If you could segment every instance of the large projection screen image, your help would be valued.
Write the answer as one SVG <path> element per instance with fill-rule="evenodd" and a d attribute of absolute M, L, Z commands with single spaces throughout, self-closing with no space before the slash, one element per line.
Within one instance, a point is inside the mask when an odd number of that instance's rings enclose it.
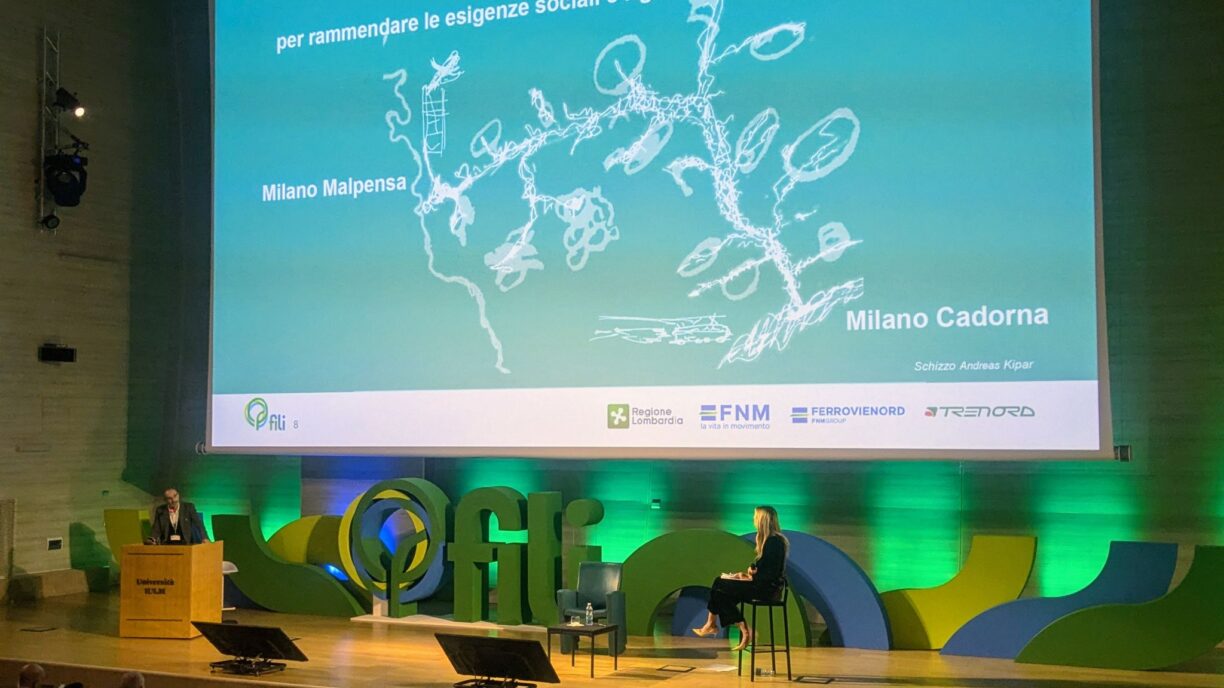
<path fill-rule="evenodd" d="M 440 0 L 335 2 L 213 0 L 214 226 L 208 450 L 216 452 L 488 456 L 1059 459 L 1111 457 L 1101 266 L 1094 5 L 1090 0 L 544 0 L 473 4 Z"/>

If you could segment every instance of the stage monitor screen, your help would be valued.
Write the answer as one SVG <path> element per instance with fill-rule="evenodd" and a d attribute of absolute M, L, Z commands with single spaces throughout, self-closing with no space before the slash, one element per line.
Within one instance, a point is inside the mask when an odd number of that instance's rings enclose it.
<path fill-rule="evenodd" d="M 1102 293 L 1094 2 L 1087 0 L 591 0 L 331 2 L 213 0 L 214 213 L 208 450 L 237 453 L 709 458 L 1104 458 L 1111 454 Z"/>

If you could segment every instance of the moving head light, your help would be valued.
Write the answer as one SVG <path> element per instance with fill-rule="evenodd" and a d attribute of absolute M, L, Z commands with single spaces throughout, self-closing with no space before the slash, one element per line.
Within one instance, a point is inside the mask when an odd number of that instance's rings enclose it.
<path fill-rule="evenodd" d="M 86 167 L 88 159 L 76 153 L 56 153 L 44 157 L 44 168 L 47 190 L 52 196 L 56 205 L 63 207 L 76 207 L 86 189 L 87 177 Z"/>

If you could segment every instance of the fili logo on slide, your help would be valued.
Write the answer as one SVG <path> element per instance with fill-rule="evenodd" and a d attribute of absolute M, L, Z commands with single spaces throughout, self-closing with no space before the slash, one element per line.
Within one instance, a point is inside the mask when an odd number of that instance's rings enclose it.
<path fill-rule="evenodd" d="M 251 399 L 246 405 L 245 410 L 245 419 L 248 424 L 257 430 L 261 429 L 267 424 L 269 416 L 269 408 L 266 400 L 260 397 L 256 397 Z"/>
<path fill-rule="evenodd" d="M 244 411 L 245 422 L 257 431 L 265 430 L 273 432 L 284 431 L 288 428 L 288 422 L 284 414 L 271 414 L 267 401 L 261 397 L 254 397 L 246 405 Z M 299 426 L 295 419 L 292 424 L 295 429 Z"/>

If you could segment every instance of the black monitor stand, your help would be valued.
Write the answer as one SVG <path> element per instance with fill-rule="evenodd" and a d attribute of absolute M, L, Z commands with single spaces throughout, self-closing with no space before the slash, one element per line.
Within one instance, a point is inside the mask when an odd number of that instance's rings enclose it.
<path fill-rule="evenodd" d="M 226 673 L 251 676 L 259 676 L 286 670 L 287 665 L 282 662 L 274 662 L 270 660 L 259 658 L 236 658 L 209 663 L 212 671 Z"/>
<path fill-rule="evenodd" d="M 453 684 L 453 688 L 537 688 L 536 684 L 520 682 L 515 679 L 505 678 L 497 678 L 489 677 L 487 678 L 476 678 L 466 680 Z"/>
<path fill-rule="evenodd" d="M 453 684 L 454 688 L 536 688 L 536 684 L 526 682 L 556 683 L 560 682 L 539 641 L 436 633 L 436 638 L 458 674 L 476 677 Z"/>
<path fill-rule="evenodd" d="M 286 670 L 286 664 L 272 660 L 307 661 L 306 657 L 281 628 L 249 626 L 207 622 L 191 622 L 221 654 L 233 657 L 230 659 L 210 663 L 211 671 L 251 676 L 257 676 Z"/>

